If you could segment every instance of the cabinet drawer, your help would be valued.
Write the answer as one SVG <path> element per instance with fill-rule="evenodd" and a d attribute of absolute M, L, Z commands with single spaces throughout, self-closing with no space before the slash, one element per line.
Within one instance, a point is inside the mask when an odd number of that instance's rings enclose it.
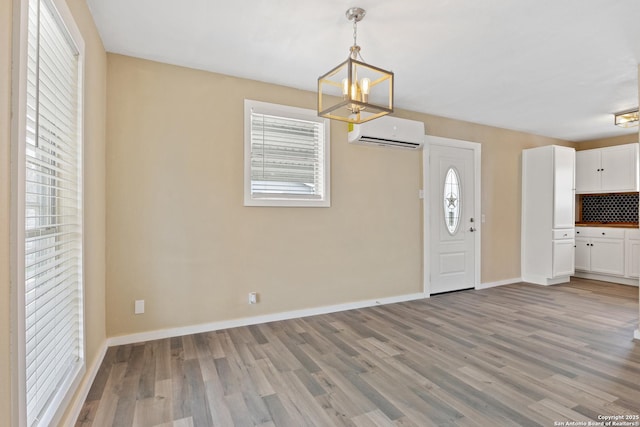
<path fill-rule="evenodd" d="M 554 240 L 569 239 L 573 239 L 575 236 L 575 230 L 573 229 L 555 229 L 557 230 L 552 230 L 552 239 Z"/>
<path fill-rule="evenodd" d="M 601 229 L 597 229 L 597 233 L 592 237 L 611 238 L 620 239 L 624 239 L 625 234 L 625 230 L 623 229 L 607 228 L 599 228 Z"/>
<path fill-rule="evenodd" d="M 596 227 L 576 227 L 575 234 L 576 232 L 576 237 L 594 237 L 607 238 L 624 239 L 625 235 L 625 229 L 618 228 Z"/>
<path fill-rule="evenodd" d="M 598 228 L 592 227 L 576 227 L 575 230 L 576 237 L 592 237 L 596 235 Z"/>

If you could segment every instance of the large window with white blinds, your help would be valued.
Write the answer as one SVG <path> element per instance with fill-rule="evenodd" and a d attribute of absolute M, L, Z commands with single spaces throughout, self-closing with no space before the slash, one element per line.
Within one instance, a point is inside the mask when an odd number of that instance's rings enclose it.
<path fill-rule="evenodd" d="M 23 306 L 22 317 L 19 323 L 24 335 L 21 344 L 22 380 L 21 389 L 23 404 L 21 415 L 26 426 L 49 425 L 58 415 L 84 368 L 83 317 L 83 226 L 81 62 L 80 48 L 68 30 L 69 23 L 63 21 L 54 0 L 26 0 L 20 3 L 26 10 L 27 19 L 26 62 L 24 81 L 25 98 L 20 104 L 25 109 L 19 145 L 21 169 L 19 177 L 22 181 L 20 203 L 22 244 L 18 245 L 23 264 L 20 282 Z"/>
<path fill-rule="evenodd" d="M 245 100 L 245 206 L 315 206 L 326 207 L 330 205 L 329 162 L 329 141 L 330 129 L 329 120 L 318 117 L 316 111 L 249 100 Z"/>

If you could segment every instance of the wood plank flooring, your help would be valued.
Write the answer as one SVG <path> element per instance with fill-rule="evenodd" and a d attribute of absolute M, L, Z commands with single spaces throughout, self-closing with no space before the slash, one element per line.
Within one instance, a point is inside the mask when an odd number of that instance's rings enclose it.
<path fill-rule="evenodd" d="M 640 401 L 640 343 L 632 340 L 633 332 L 638 326 L 638 288 L 575 278 L 570 284 L 549 287 L 521 284 L 435 296 L 430 299 L 270 323 L 109 348 L 75 426 L 352 426 L 554 426 L 556 422 L 599 421 L 598 416 L 627 415 L 640 426 Z"/>

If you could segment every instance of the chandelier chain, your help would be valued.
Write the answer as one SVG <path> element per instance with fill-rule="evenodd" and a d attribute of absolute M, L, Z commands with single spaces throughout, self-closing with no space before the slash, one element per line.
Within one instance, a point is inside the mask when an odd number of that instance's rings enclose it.
<path fill-rule="evenodd" d="M 354 46 L 357 46 L 357 22 L 358 21 L 354 20 L 353 25 L 353 34 Z"/>
<path fill-rule="evenodd" d="M 359 59 L 364 62 L 364 60 L 362 56 L 360 51 L 360 47 L 357 44 L 357 24 L 358 20 L 354 18 L 353 27 L 353 46 L 351 50 L 352 58 L 355 59 Z"/>

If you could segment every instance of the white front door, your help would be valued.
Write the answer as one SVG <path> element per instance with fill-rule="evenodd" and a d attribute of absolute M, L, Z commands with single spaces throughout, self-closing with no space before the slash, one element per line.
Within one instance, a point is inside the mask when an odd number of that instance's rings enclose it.
<path fill-rule="evenodd" d="M 468 148 L 464 144 L 442 145 L 433 142 L 429 147 L 428 176 L 428 202 L 426 207 L 429 211 L 428 230 L 425 237 L 428 241 L 430 286 L 429 293 L 433 294 L 471 288 L 475 287 L 477 283 L 476 245 L 479 234 L 480 218 L 477 218 L 476 202 L 475 167 L 475 157 L 474 146 L 480 145 L 471 143 Z"/>

